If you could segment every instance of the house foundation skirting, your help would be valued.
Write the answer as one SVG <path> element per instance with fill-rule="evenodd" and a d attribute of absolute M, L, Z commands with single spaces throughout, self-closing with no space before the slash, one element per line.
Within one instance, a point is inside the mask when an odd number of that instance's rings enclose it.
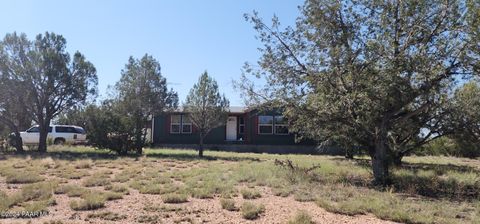
<path fill-rule="evenodd" d="M 345 155 L 345 151 L 338 147 L 320 147 L 312 145 L 253 145 L 231 144 L 205 144 L 204 146 L 205 150 L 216 151 L 242 152 L 259 153 L 284 154 L 301 154 L 324 155 Z M 199 145 L 193 144 L 158 144 L 154 147 L 159 148 L 187 149 L 197 149 Z"/>

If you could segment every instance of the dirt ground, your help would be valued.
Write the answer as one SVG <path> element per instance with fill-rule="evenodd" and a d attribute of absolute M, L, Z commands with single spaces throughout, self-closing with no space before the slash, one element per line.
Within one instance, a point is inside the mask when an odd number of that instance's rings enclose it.
<path fill-rule="evenodd" d="M 159 195 L 145 195 L 132 190 L 131 193 L 120 200 L 107 202 L 106 207 L 95 211 L 84 211 L 80 212 L 71 210 L 69 206 L 70 199 L 65 195 L 55 195 L 56 205 L 49 208 L 50 214 L 41 218 L 29 219 L 6 219 L 0 220 L 1 224 L 20 223 L 111 223 L 120 223 L 124 224 L 135 223 L 285 223 L 299 211 L 304 211 L 308 212 L 316 223 L 334 224 L 349 223 L 367 224 L 380 223 L 394 223 L 387 221 L 381 220 L 371 215 L 364 215 L 350 216 L 331 213 L 326 211 L 312 202 L 297 202 L 291 196 L 286 198 L 274 196 L 270 193 L 268 189 L 264 189 L 262 198 L 250 200 L 256 202 L 264 204 L 266 209 L 265 213 L 258 219 L 254 220 L 244 220 L 239 212 L 225 210 L 221 208 L 219 199 L 201 199 L 189 198 L 189 202 L 173 205 L 163 203 Z M 89 219 L 87 215 L 93 213 L 107 212 L 108 211 L 119 214 L 127 215 L 124 220 L 110 221 L 99 219 Z M 145 211 L 144 206 L 152 205 L 160 207 L 164 206 L 168 208 L 182 208 L 178 211 L 163 211 L 153 212 Z M 240 196 L 234 199 L 240 203 L 245 200 Z"/>
<path fill-rule="evenodd" d="M 357 223 L 361 224 L 376 223 L 393 223 L 388 221 L 381 220 L 372 215 L 363 215 L 349 216 L 328 212 L 313 202 L 297 202 L 292 195 L 285 197 L 275 196 L 271 189 L 265 186 L 254 186 L 261 193 L 261 197 L 254 199 L 244 199 L 241 194 L 235 194 L 232 198 L 238 207 L 245 201 L 265 205 L 265 212 L 261 214 L 259 218 L 252 220 L 244 219 L 240 211 L 229 211 L 222 208 L 219 195 L 215 195 L 213 198 L 201 199 L 188 195 L 188 202 L 169 204 L 163 202 L 161 194 L 142 194 L 136 189 L 130 187 L 122 199 L 106 201 L 105 207 L 86 211 L 74 211 L 69 204 L 74 200 L 79 200 L 79 197 L 70 197 L 65 194 L 52 194 L 55 204 L 47 207 L 48 215 L 30 219 L 0 219 L 0 224 L 21 223 L 42 223 L 50 224 L 73 223 L 187 223 L 286 223 L 301 211 L 308 213 L 315 223 Z M 84 187 L 84 180 L 101 170 L 110 170 L 110 179 L 113 184 L 115 176 L 126 170 L 138 168 L 142 170 L 156 170 L 160 173 L 168 173 L 173 184 L 186 185 L 174 177 L 177 172 L 203 168 L 210 166 L 217 166 L 236 163 L 231 161 L 209 161 L 205 162 L 191 161 L 181 161 L 169 159 L 148 159 L 102 160 L 93 161 L 87 157 L 86 161 L 79 160 L 71 161 L 48 158 L 44 159 L 24 159 L 16 160 L 5 160 L 12 163 L 3 167 L 19 167 L 17 172 L 22 172 L 30 167 L 48 167 L 41 174 L 47 182 L 60 179 L 62 184 L 72 184 L 86 189 L 103 192 L 106 186 Z M 4 177 L 0 177 L 0 189 L 8 195 L 14 195 L 22 190 L 23 184 L 7 184 Z M 83 172 L 87 170 L 88 174 L 84 177 L 79 179 L 59 178 L 58 171 L 69 167 L 77 172 Z M 82 163 L 88 163 L 84 169 L 77 166 Z M 91 216 L 97 213 L 97 217 Z"/>

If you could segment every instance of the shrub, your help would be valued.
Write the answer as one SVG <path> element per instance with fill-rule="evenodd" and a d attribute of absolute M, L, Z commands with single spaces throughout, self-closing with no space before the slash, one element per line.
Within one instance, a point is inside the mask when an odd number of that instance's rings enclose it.
<path fill-rule="evenodd" d="M 256 199 L 261 197 L 261 195 L 259 191 L 255 190 L 242 189 L 241 192 L 243 198 L 246 199 Z"/>
<path fill-rule="evenodd" d="M 288 224 L 314 224 L 315 222 L 313 221 L 311 216 L 305 211 L 299 211 L 294 218 L 289 221 L 288 220 Z"/>
<path fill-rule="evenodd" d="M 259 218 L 259 216 L 265 212 L 265 208 L 264 205 L 256 205 L 250 202 L 244 202 L 241 208 L 242 217 L 249 220 L 253 220 Z"/>
<path fill-rule="evenodd" d="M 46 200 L 51 198 L 56 187 L 56 183 L 50 182 L 40 182 L 42 183 L 37 183 L 26 185 L 24 186 L 20 192 L 20 197 L 21 201 L 38 200 Z"/>
<path fill-rule="evenodd" d="M 6 177 L 6 182 L 12 184 L 21 184 L 34 183 L 42 181 L 45 179 L 44 177 L 40 176 L 40 174 L 32 172 L 24 171 L 19 172 L 17 171 L 11 171 L 13 172 L 9 172 L 5 175 Z"/>
<path fill-rule="evenodd" d="M 58 176 L 59 177 L 69 179 L 80 179 L 83 177 L 87 176 L 89 174 L 84 170 L 77 170 L 69 167 L 69 168 L 59 171 Z"/>
<path fill-rule="evenodd" d="M 134 136 L 132 124 L 123 114 L 118 113 L 116 104 L 112 102 L 105 102 L 102 106 L 90 105 L 81 112 L 86 124 L 85 127 L 88 131 L 87 137 L 92 145 L 93 146 L 100 149 L 107 149 L 115 152 L 121 155 L 126 155 L 129 151 L 133 151 L 135 147 L 133 139 Z"/>
<path fill-rule="evenodd" d="M 121 199 L 123 198 L 123 194 L 114 192 L 102 192 L 101 194 L 104 196 L 107 201 L 109 201 Z"/>
<path fill-rule="evenodd" d="M 111 182 L 108 175 L 104 173 L 99 173 L 87 178 L 83 181 L 83 185 L 87 187 L 102 186 L 104 186 L 110 184 Z"/>
<path fill-rule="evenodd" d="M 235 205 L 235 201 L 231 199 L 221 199 L 220 202 L 223 209 L 230 211 L 238 211 L 238 209 Z"/>
<path fill-rule="evenodd" d="M 80 200 L 76 200 L 71 202 L 70 205 L 71 208 L 76 211 L 93 210 L 101 208 L 104 208 L 106 199 L 103 195 L 99 194 L 88 194 L 84 199 Z"/>
<path fill-rule="evenodd" d="M 107 190 L 118 193 L 128 194 L 129 192 L 129 188 L 127 186 L 119 184 L 115 184 L 113 185 L 109 185 L 105 186 L 105 190 Z"/>
<path fill-rule="evenodd" d="M 162 196 L 162 199 L 164 203 L 183 203 L 188 201 L 187 197 L 188 196 L 184 194 L 180 194 L 170 193 L 171 194 L 166 194 Z"/>
<path fill-rule="evenodd" d="M 49 206 L 55 205 L 56 203 L 56 201 L 55 200 L 51 198 L 51 199 L 40 201 L 36 201 L 29 203 L 23 205 L 25 211 L 28 212 L 44 212 L 48 211 L 47 208 Z"/>

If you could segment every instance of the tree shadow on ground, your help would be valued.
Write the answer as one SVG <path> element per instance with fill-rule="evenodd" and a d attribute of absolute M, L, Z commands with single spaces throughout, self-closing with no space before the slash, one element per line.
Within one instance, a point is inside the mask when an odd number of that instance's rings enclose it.
<path fill-rule="evenodd" d="M 261 159 L 250 157 L 249 157 L 219 156 L 205 155 L 202 157 L 197 156 L 199 155 L 188 153 L 174 153 L 170 154 L 159 150 L 159 151 L 154 153 L 150 153 L 145 156 L 148 158 L 171 159 L 185 161 L 214 161 L 219 160 L 236 162 L 247 161 L 255 162 L 259 162 L 262 160 Z"/>
<path fill-rule="evenodd" d="M 477 200 L 480 196 L 480 180 L 474 181 L 463 180 L 449 175 L 450 172 L 454 172 L 462 174 L 477 173 L 480 171 L 473 167 L 465 165 L 447 164 L 413 163 L 405 162 L 401 166 L 393 167 L 391 175 L 391 184 L 387 187 L 391 188 L 393 187 L 395 191 L 414 195 L 419 195 L 431 198 L 438 199 L 446 198 L 451 200 L 460 201 L 464 201 Z M 371 168 L 371 161 L 368 159 L 357 159 L 335 158 L 333 160 L 346 162 L 353 161 L 358 167 Z M 371 184 L 366 187 L 378 189 L 378 186 Z M 354 181 L 348 184 L 357 185 Z"/>
<path fill-rule="evenodd" d="M 433 171 L 440 175 L 446 173 L 444 172 L 453 171 L 461 173 L 480 172 L 477 168 L 470 166 L 466 165 L 446 164 L 421 163 L 413 163 L 404 161 L 400 166 L 394 166 L 394 168 L 403 169 L 407 169 L 412 171 L 417 172 L 421 170 L 426 171 Z M 331 160 L 342 161 L 353 161 L 357 165 L 366 168 L 371 168 L 371 160 L 369 159 L 353 158 L 355 159 L 338 158 L 334 158 Z"/>
<path fill-rule="evenodd" d="M 119 155 L 113 152 L 105 151 L 100 151 L 102 150 L 92 152 L 64 150 L 60 151 L 48 151 L 43 153 L 36 151 L 27 151 L 20 153 L 14 151 L 6 152 L 0 152 L 0 160 L 4 160 L 8 158 L 18 158 L 43 159 L 49 157 L 55 159 L 73 161 L 85 159 L 98 160 L 113 160 L 125 158 L 131 158 L 138 159 L 142 157 L 162 159 L 169 159 L 183 161 L 217 161 L 217 160 L 238 162 L 243 161 L 259 162 L 261 159 L 250 157 L 220 156 L 204 155 L 204 157 L 199 157 L 198 155 L 190 153 L 169 153 L 159 149 L 153 152 L 142 155 L 133 154 Z"/>

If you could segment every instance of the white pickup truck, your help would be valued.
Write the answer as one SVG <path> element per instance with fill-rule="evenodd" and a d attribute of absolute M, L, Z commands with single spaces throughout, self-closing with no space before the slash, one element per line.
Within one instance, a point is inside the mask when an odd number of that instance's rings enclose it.
<path fill-rule="evenodd" d="M 81 127 L 70 125 L 51 125 L 49 128 L 49 132 L 47 137 L 47 141 L 51 141 L 55 144 L 59 144 L 59 145 L 67 143 L 70 144 L 86 144 L 86 135 L 85 130 Z M 39 143 L 39 125 L 30 128 L 24 132 L 20 132 L 20 135 L 24 144 L 27 145 L 35 145 Z"/>

